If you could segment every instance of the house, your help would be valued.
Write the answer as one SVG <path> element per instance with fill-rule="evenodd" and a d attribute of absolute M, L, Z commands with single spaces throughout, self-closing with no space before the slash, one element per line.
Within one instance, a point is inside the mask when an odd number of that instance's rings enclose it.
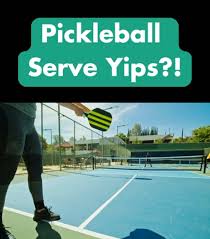
<path fill-rule="evenodd" d="M 129 142 L 130 144 L 147 143 L 155 143 L 161 141 L 163 143 L 170 143 L 172 141 L 173 137 L 172 135 L 143 135 L 141 136 L 130 136 L 129 138 Z"/>
<path fill-rule="evenodd" d="M 93 150 L 98 148 L 98 146 L 112 144 L 118 145 L 117 144 L 121 145 L 126 143 L 120 138 L 118 137 L 105 137 L 102 139 L 103 138 L 93 139 L 85 139 L 77 140 L 75 143 L 76 149 L 79 150 Z"/>
<path fill-rule="evenodd" d="M 63 141 L 65 142 L 61 143 L 60 147 L 62 147 L 60 148 L 65 150 L 68 149 L 73 149 L 73 144 L 67 143 L 69 142 Z M 56 147 L 54 148 L 59 148 L 59 144 L 58 144 L 54 146 Z"/>

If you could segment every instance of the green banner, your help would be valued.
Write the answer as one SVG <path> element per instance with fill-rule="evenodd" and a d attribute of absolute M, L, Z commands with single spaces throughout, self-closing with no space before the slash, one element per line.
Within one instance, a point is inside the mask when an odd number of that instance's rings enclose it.
<path fill-rule="evenodd" d="M 18 79 L 21 85 L 28 87 L 184 87 L 190 84 L 192 77 L 192 59 L 191 54 L 179 48 L 179 26 L 176 20 L 172 18 L 39 18 L 34 20 L 32 24 L 31 47 L 26 51 L 19 54 L 18 63 Z"/>

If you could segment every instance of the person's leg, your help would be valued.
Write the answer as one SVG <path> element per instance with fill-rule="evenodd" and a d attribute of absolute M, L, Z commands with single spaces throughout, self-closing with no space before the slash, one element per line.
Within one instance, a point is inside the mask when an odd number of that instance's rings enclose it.
<path fill-rule="evenodd" d="M 10 183 L 14 177 L 19 162 L 22 154 L 25 140 L 24 133 L 20 125 L 21 121 L 21 118 L 18 111 L 11 107 L 0 104 L 0 238 L 14 238 L 5 228 L 3 225 L 2 215 L 3 213 L 3 209 L 5 202 L 6 194 Z"/>
<path fill-rule="evenodd" d="M 42 178 L 42 170 L 43 172 L 42 164 L 42 160 L 41 147 L 39 137 L 34 127 L 33 127 L 32 131 L 27 135 L 26 140 L 23 157 L 27 168 L 28 174 L 28 181 L 29 189 L 31 193 L 35 207 L 35 212 L 34 221 L 38 221 L 43 219 L 51 221 L 60 219 L 60 216 L 48 210 L 44 203 L 43 191 Z"/>
<path fill-rule="evenodd" d="M 145 167 L 146 167 L 148 160 L 146 157 L 145 163 Z"/>
<path fill-rule="evenodd" d="M 42 177 L 41 178 L 42 170 L 42 161 L 41 148 L 38 136 L 33 126 L 34 125 L 30 126 L 33 128 L 30 132 L 31 133 L 27 134 L 26 139 L 23 157 L 28 173 L 28 183 L 29 189 L 31 193 L 36 210 L 37 209 L 43 208 L 44 204 L 43 196 Z"/>
<path fill-rule="evenodd" d="M 3 172 L 2 173 L 3 163 L 3 155 L 6 149 L 7 131 L 7 118 L 5 113 L 3 109 L 0 108 L 0 225 L 2 225 L 3 224 L 2 219 L 3 210 L 6 194 L 8 186 L 9 185 L 4 185 L 3 178 L 1 179 Z M 5 165 L 5 162 L 4 163 Z"/>
<path fill-rule="evenodd" d="M 149 160 L 151 168 L 152 166 L 152 162 L 150 158 Z"/>

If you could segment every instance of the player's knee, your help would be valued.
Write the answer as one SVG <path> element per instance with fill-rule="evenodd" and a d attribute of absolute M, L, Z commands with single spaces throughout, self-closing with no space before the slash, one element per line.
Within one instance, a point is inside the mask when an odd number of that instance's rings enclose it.
<path fill-rule="evenodd" d="M 12 181 L 14 177 L 20 160 L 20 156 L 15 156 L 12 155 L 8 156 L 4 156 L 0 158 L 0 184 L 3 185 L 9 185 L 11 181 Z"/>

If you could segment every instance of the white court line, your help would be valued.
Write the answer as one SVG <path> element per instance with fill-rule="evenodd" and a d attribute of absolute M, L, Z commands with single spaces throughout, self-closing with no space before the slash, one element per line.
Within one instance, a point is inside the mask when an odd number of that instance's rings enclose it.
<path fill-rule="evenodd" d="M 78 227 L 54 221 L 55 222 L 49 222 L 49 223 L 62 228 L 72 231 L 80 233 L 86 235 L 95 237 L 99 239 L 119 239 L 119 238 L 106 235 L 91 231 L 84 229 L 78 228 Z M 18 214 L 28 217 L 33 218 L 33 214 L 32 214 L 18 210 L 6 207 L 4 207 L 5 210 Z"/>
<path fill-rule="evenodd" d="M 137 175 L 135 175 L 122 187 L 110 198 L 103 204 L 89 217 L 79 226 L 80 229 L 84 229 L 99 213 L 110 203 L 111 203 L 112 200 L 119 194 L 134 180 Z"/>
<path fill-rule="evenodd" d="M 18 210 L 12 208 L 4 207 L 4 209 L 6 209 L 8 211 L 18 214 L 28 217 L 33 218 L 34 215 L 29 213 Z"/>
<path fill-rule="evenodd" d="M 209 179 L 210 177 L 210 176 L 206 175 L 204 175 L 194 172 L 190 172 L 192 173 L 196 175 L 197 176 L 182 176 L 160 175 L 154 175 L 142 174 L 141 172 L 138 174 L 136 174 L 137 179 L 138 177 L 142 178 L 146 177 L 145 178 L 157 177 L 164 178 L 178 178 L 182 179 L 182 178 L 186 179 L 190 178 L 188 179 Z M 114 174 L 116 175 L 110 174 L 99 174 L 97 175 L 111 177 L 115 178 L 119 178 L 122 177 L 127 178 L 131 176 L 132 175 L 126 174 Z M 200 177 L 195 177 L 198 176 Z"/>

